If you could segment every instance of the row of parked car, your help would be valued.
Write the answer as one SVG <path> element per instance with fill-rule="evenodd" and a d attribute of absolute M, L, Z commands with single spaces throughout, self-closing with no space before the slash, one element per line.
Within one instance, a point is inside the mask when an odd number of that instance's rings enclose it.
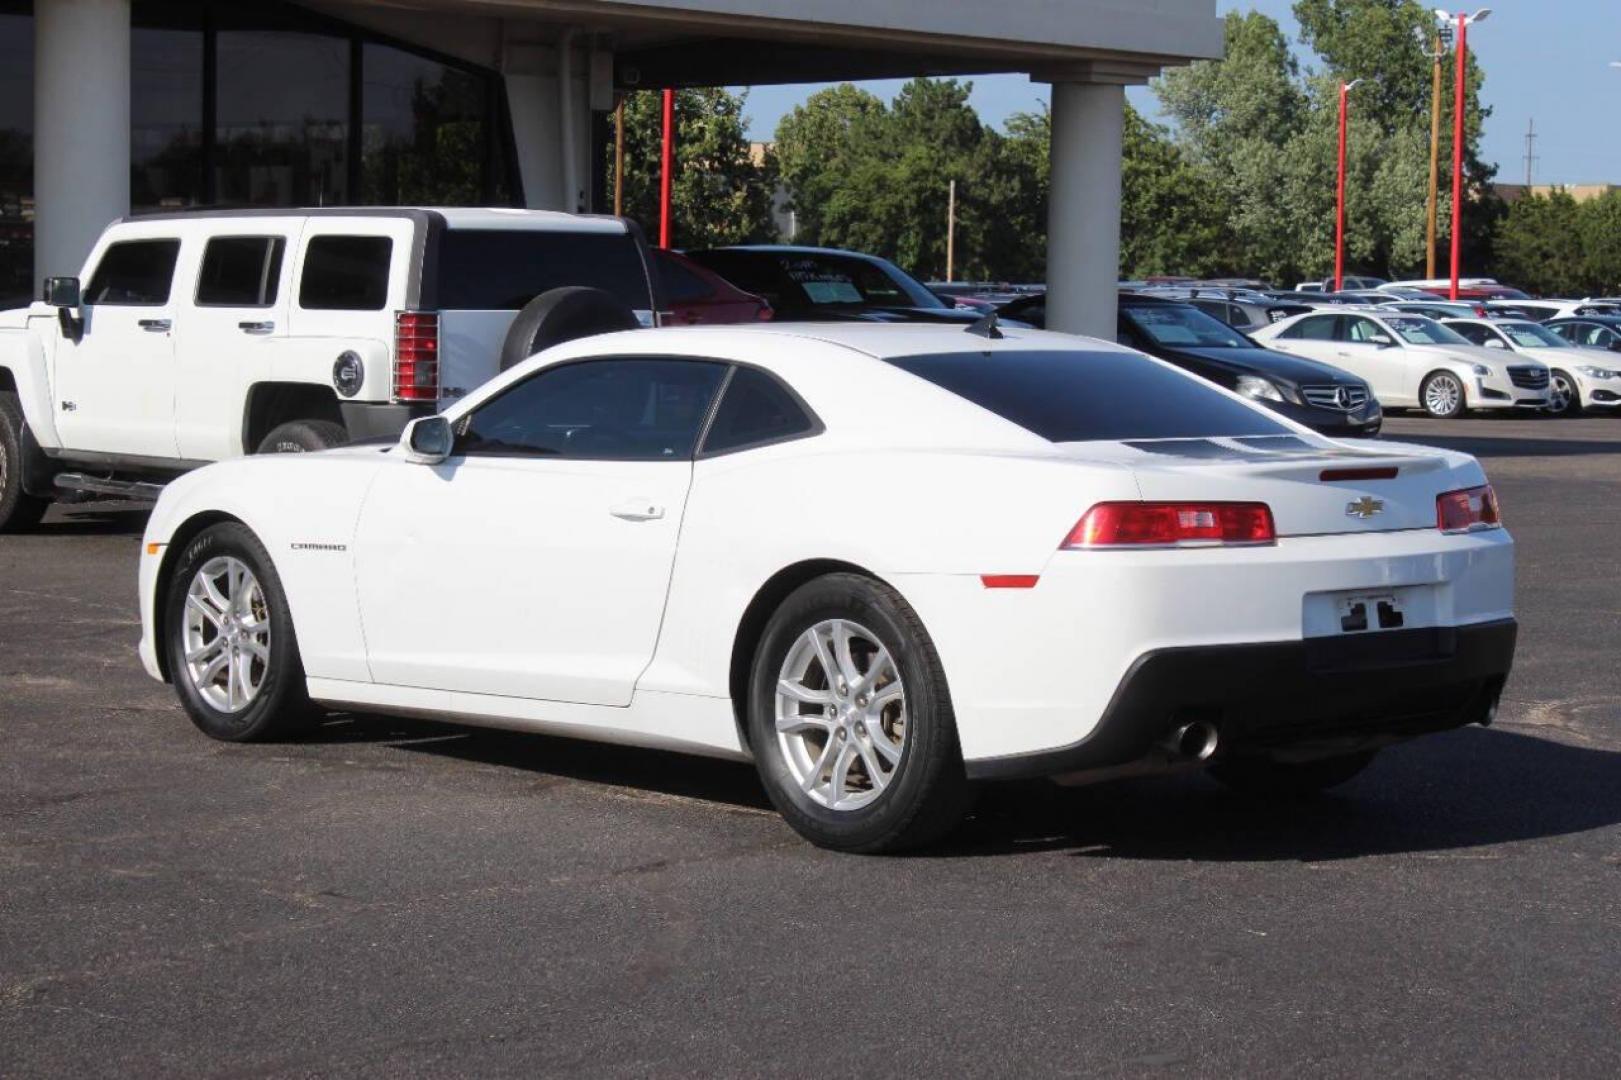
<path fill-rule="evenodd" d="M 111 224 L 89 255 L 81 276 L 49 279 L 43 301 L 0 314 L 0 528 L 31 523 L 55 497 L 142 496 L 201 463 L 250 453 L 308 451 L 397 434 L 413 418 L 436 412 L 531 354 L 584 333 L 653 325 L 782 320 L 971 324 L 993 316 L 1008 325 L 1045 326 L 1045 294 L 1035 287 L 1010 287 L 998 295 L 940 294 L 885 259 L 853 252 L 769 244 L 677 252 L 649 248 L 634 224 L 618 219 L 511 210 L 401 209 L 192 212 L 143 216 Z M 1329 435 L 1375 436 L 1387 407 L 1420 408 L 1439 418 L 1488 409 L 1562 413 L 1621 407 L 1621 315 L 1596 302 L 1543 321 L 1484 302 L 1452 311 L 1392 290 L 1380 306 L 1323 295 L 1264 293 L 1236 282 L 1217 290 L 1141 282 L 1120 291 L 1117 338 Z"/>

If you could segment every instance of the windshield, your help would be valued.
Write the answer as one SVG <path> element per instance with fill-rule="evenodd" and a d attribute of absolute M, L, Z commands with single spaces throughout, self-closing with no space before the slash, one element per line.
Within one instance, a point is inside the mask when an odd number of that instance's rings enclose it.
<path fill-rule="evenodd" d="M 1515 344 L 1523 348 L 1565 348 L 1570 347 L 1569 343 L 1537 323 L 1525 323 L 1498 323 L 1497 329 L 1508 336 Z"/>
<path fill-rule="evenodd" d="M 892 265 L 882 262 L 828 254 L 794 252 L 777 256 L 786 277 L 797 286 L 809 303 L 819 305 L 862 305 L 866 306 L 942 308 L 946 306 L 938 297 Z"/>
<path fill-rule="evenodd" d="M 1420 316 L 1409 316 L 1397 318 L 1388 318 L 1384 321 L 1407 343 L 1417 345 L 1470 345 L 1469 341 L 1455 332 L 1428 318 Z"/>
<path fill-rule="evenodd" d="M 1252 343 L 1232 328 L 1192 306 L 1181 305 L 1126 306 L 1121 310 L 1128 321 L 1157 344 L 1168 347 L 1252 348 Z"/>

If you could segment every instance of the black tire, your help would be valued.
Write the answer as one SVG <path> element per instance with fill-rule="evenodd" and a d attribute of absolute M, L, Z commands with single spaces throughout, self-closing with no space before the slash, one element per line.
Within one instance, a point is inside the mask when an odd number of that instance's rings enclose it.
<path fill-rule="evenodd" d="M 505 371 L 543 350 L 574 339 L 610 332 L 638 328 L 640 324 L 633 310 L 612 294 L 600 289 L 581 286 L 555 288 L 536 296 L 520 310 L 507 332 L 500 354 L 500 370 Z"/>
<path fill-rule="evenodd" d="M 24 532 L 37 526 L 49 505 L 49 501 L 27 494 L 22 488 L 23 463 L 26 451 L 21 410 L 14 396 L 8 393 L 0 393 L 0 533 Z"/>
<path fill-rule="evenodd" d="M 1421 406 L 1427 415 L 1436 419 L 1456 419 L 1462 417 L 1467 410 L 1466 392 L 1462 382 L 1455 374 L 1446 371 L 1432 372 L 1425 378 L 1420 389 L 1420 398 Z M 1444 381 L 1449 382 L 1455 390 L 1454 403 L 1450 409 L 1440 410 L 1432 407 L 1429 400 L 1431 387 Z"/>
<path fill-rule="evenodd" d="M 283 424 L 271 430 L 261 441 L 255 452 L 259 454 L 312 452 L 344 446 L 349 442 L 348 432 L 341 424 L 322 420 L 299 420 Z"/>
<path fill-rule="evenodd" d="M 296 734 L 309 726 L 317 713 L 307 697 L 305 677 L 284 590 L 269 554 L 250 528 L 230 521 L 210 527 L 188 542 L 176 560 L 163 591 L 163 633 L 169 673 L 186 713 L 200 730 L 214 739 L 233 742 L 279 740 Z M 200 571 L 224 556 L 246 565 L 259 583 L 264 611 L 257 613 L 269 623 L 268 662 L 252 668 L 260 674 L 257 695 L 237 710 L 222 709 L 206 698 L 191 673 L 186 659 L 188 594 Z"/>
<path fill-rule="evenodd" d="M 967 810 L 970 792 L 963 767 L 949 692 L 939 656 L 918 617 L 900 595 L 880 582 L 852 573 L 836 573 L 813 580 L 793 592 L 771 617 L 757 648 L 750 681 L 747 726 L 757 768 L 773 804 L 796 831 L 818 846 L 855 853 L 888 853 L 922 846 L 951 832 Z M 904 689 L 904 730 L 898 759 L 878 795 L 857 809 L 833 810 L 804 790 L 796 780 L 776 731 L 776 687 L 790 650 L 806 630 L 829 619 L 849 620 L 872 632 L 889 652 Z"/>
<path fill-rule="evenodd" d="M 1551 372 L 1550 391 L 1556 393 L 1562 390 L 1563 406 L 1556 409 L 1550 404 L 1548 412 L 1557 418 L 1572 418 L 1580 415 L 1583 411 L 1578 381 L 1567 372 L 1556 369 Z M 1551 393 L 1550 400 L 1554 399 Z"/>
<path fill-rule="evenodd" d="M 1368 767 L 1378 751 L 1364 751 L 1304 762 L 1281 762 L 1259 757 L 1242 757 L 1218 763 L 1209 768 L 1210 775 L 1227 787 L 1243 794 L 1263 798 L 1299 798 L 1308 797 L 1348 782 Z"/>

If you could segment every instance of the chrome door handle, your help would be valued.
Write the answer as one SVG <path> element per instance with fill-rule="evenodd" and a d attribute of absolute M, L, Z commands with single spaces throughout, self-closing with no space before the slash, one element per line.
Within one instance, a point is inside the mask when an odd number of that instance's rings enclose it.
<path fill-rule="evenodd" d="M 627 521 L 640 522 L 662 519 L 665 512 L 664 508 L 645 500 L 631 500 L 612 507 L 609 512 L 613 516 Z"/>
<path fill-rule="evenodd" d="M 239 329 L 246 333 L 253 334 L 267 334 L 274 331 L 275 325 L 273 321 L 243 321 L 238 323 Z"/>
<path fill-rule="evenodd" d="M 145 331 L 157 333 L 166 333 L 170 331 L 171 327 L 171 320 L 167 319 L 140 319 L 137 324 Z"/>

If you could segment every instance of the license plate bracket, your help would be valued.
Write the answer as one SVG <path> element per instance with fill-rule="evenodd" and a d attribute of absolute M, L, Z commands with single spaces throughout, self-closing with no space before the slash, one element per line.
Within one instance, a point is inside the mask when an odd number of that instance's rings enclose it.
<path fill-rule="evenodd" d="M 1339 623 L 1342 633 L 1352 634 L 1372 631 L 1402 629 L 1406 624 L 1406 615 L 1401 602 L 1393 593 L 1371 593 L 1363 595 L 1349 595 L 1341 597 L 1338 604 Z"/>

